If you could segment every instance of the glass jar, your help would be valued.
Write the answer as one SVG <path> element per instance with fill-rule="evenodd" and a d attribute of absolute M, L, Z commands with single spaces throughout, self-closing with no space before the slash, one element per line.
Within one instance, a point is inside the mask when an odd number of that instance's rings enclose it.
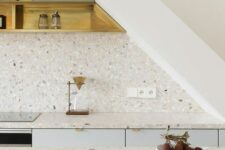
<path fill-rule="evenodd" d="M 40 28 L 38 29 L 48 29 L 48 15 L 46 14 L 40 14 L 38 27 Z"/>
<path fill-rule="evenodd" d="M 60 16 L 57 10 L 52 16 L 52 21 L 51 28 L 54 29 L 61 29 L 61 25 Z"/>

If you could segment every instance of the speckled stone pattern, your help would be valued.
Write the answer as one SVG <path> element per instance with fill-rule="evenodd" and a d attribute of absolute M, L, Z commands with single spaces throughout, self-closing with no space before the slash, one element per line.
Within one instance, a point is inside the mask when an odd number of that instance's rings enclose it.
<path fill-rule="evenodd" d="M 138 147 L 134 148 L 85 148 L 81 149 L 83 148 L 69 149 L 53 149 L 56 150 L 158 150 L 155 148 L 139 147 L 137 148 Z M 51 149 L 42 149 L 26 148 L 2 148 L 2 150 L 53 150 Z M 205 150 L 225 150 L 225 148 L 202 148 Z"/>
<path fill-rule="evenodd" d="M 54 149 L 54 150 L 156 150 L 156 148 L 150 148 L 144 147 L 146 148 L 139 148 L 141 147 L 137 148 L 124 148 L 120 147 L 122 148 L 116 147 L 118 148 L 69 148 L 71 149 L 66 148 L 62 149 L 64 148 L 58 149 L 60 148 L 56 149 L 58 148 Z M 28 147 L 24 148 L 18 147 L 16 148 L 12 148 L 2 147 L 1 150 L 53 150 L 53 149 L 47 148 L 43 148 L 37 149 L 39 148 L 30 148 Z M 218 147 L 218 150 L 224 150 L 223 149 L 219 149 Z M 214 148 L 213 150 L 217 150 L 217 149 Z"/>
<path fill-rule="evenodd" d="M 72 81 L 72 77 L 80 74 L 87 77 L 86 83 L 78 93 L 78 107 L 88 107 L 93 112 L 202 112 L 202 110 L 182 88 L 177 84 L 160 68 L 139 48 L 130 40 L 127 34 L 121 33 L 1 33 L 0 36 L 0 93 L 0 111 L 21 111 L 44 112 L 63 112 L 67 110 L 67 100 L 68 94 L 67 81 Z M 153 99 L 126 98 L 126 91 L 127 87 L 157 87 L 157 97 Z M 72 85 L 72 99 L 74 98 L 76 87 Z"/>
<path fill-rule="evenodd" d="M 49 113 L 43 113 L 33 122 L 1 122 L 0 127 L 5 129 L 10 128 L 23 128 L 21 129 L 28 128 L 45 128 L 43 129 L 50 128 L 64 128 L 93 129 L 134 129 L 138 128 L 153 129 L 167 129 L 169 124 L 170 128 L 178 129 L 225 129 L 225 123 L 222 121 L 206 113 L 195 113 L 197 112 L 189 113 L 176 113 L 178 112 L 170 113 L 166 112 L 136 113 L 92 113 L 86 116 L 69 116 L 64 113 L 60 112 L 51 112 Z"/>

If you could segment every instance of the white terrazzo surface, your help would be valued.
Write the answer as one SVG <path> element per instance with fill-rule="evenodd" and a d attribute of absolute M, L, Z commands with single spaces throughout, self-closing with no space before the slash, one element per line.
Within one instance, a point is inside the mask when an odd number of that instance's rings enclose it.
<path fill-rule="evenodd" d="M 35 122 L 29 123 L 0 123 L 0 128 L 167 128 L 168 124 L 173 128 L 217 128 L 215 129 L 221 128 L 225 128 L 225 123 L 218 120 L 208 114 L 204 113 L 93 113 L 87 116 L 67 116 L 63 113 L 43 113 Z"/>
<path fill-rule="evenodd" d="M 42 149 L 26 148 L 2 148 L 0 147 L 1 150 L 157 150 L 154 148 L 82 148 L 78 149 L 80 148 L 72 149 L 67 149 L 69 148 L 61 149 Z M 213 150 L 217 150 L 217 149 L 213 148 L 215 149 L 211 149 Z M 219 149 L 218 150 L 222 150 L 223 149 Z"/>
<path fill-rule="evenodd" d="M 26 148 L 1 148 L 1 150 L 156 150 L 156 148 L 145 148 L 147 147 L 143 148 L 139 147 L 137 148 L 88 148 L 84 149 L 86 148 L 74 149 L 66 149 L 68 148 L 62 149 L 42 149 Z M 225 148 L 207 148 L 204 150 L 225 150 Z"/>
<path fill-rule="evenodd" d="M 16 112 L 20 111 L 43 112 L 63 112 L 67 110 L 67 99 L 68 95 L 66 83 L 74 76 L 82 74 L 86 76 L 87 80 L 80 93 L 78 105 L 81 107 L 88 103 L 89 109 L 93 112 L 201 112 L 203 111 L 197 103 L 156 64 L 139 48 L 132 42 L 126 34 L 116 33 L 1 33 L 0 38 L 0 92 L 0 110 L 5 112 L 12 111 Z M 156 87 L 157 91 L 157 97 L 153 99 L 126 98 L 126 90 L 129 87 Z M 75 86 L 73 86 L 71 95 L 75 96 Z"/>

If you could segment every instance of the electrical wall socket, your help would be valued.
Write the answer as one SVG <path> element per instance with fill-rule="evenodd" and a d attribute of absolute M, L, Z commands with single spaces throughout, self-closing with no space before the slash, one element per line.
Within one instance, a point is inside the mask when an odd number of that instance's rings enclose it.
<path fill-rule="evenodd" d="M 127 97 L 138 98 L 156 98 L 156 88 L 150 87 L 146 87 L 148 88 L 128 88 L 127 91 Z"/>
<path fill-rule="evenodd" d="M 137 88 L 137 97 L 140 98 L 156 98 L 156 88 Z"/>

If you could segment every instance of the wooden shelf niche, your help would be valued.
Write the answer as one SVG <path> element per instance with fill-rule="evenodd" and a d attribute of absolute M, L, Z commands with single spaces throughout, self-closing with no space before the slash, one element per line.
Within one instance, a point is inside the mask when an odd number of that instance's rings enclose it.
<path fill-rule="evenodd" d="M 13 24 L 12 20 L 14 19 L 12 19 L 14 12 L 11 10 L 13 10 L 12 5 L 6 4 L 0 4 L 0 14 L 6 16 L 7 17 L 6 24 L 6 29 L 9 30 L 13 28 Z"/>
<path fill-rule="evenodd" d="M 0 32 L 74 32 L 78 31 L 95 32 L 125 32 L 125 30 L 112 18 L 99 6 L 95 3 L 37 3 L 33 2 L 23 3 L 0 3 L 0 14 L 7 16 L 7 29 L 1 29 Z M 38 24 L 40 14 L 48 14 L 49 28 L 51 27 L 51 16 L 55 11 L 59 11 L 61 18 L 61 23 L 62 29 L 39 29 Z"/>

